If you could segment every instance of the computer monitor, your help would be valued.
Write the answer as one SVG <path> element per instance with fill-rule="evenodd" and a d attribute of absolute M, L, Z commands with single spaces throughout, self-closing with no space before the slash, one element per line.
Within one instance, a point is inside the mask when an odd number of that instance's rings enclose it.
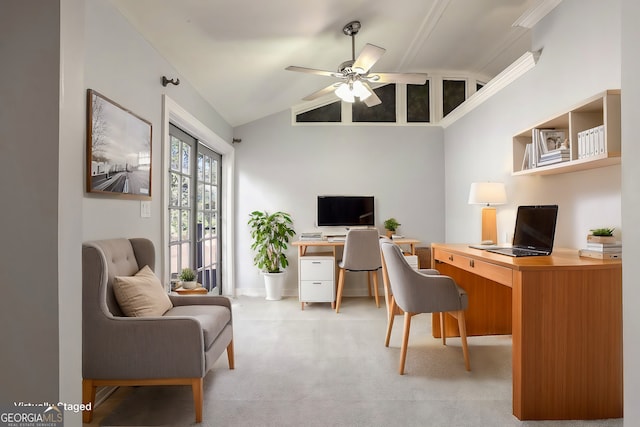
<path fill-rule="evenodd" d="M 341 227 L 358 226 L 375 226 L 374 201 L 374 196 L 317 196 L 317 226 L 337 226 Z"/>

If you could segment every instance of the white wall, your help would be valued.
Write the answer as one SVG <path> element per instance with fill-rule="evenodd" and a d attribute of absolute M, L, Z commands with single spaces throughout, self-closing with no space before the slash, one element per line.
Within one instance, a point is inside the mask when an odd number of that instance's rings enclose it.
<path fill-rule="evenodd" d="M 620 0 L 605 2 L 594 0 L 565 0 L 534 28 L 533 49 L 544 49 L 536 67 L 472 112 L 462 118 L 445 130 L 445 145 L 447 210 L 446 239 L 450 242 L 465 242 L 477 240 L 480 235 L 480 208 L 466 204 L 470 183 L 476 181 L 501 181 L 506 183 L 508 204 L 498 207 L 499 240 L 503 241 L 506 233 L 514 230 L 516 206 L 526 204 L 560 204 L 555 246 L 579 248 L 584 245 L 589 229 L 597 227 L 615 227 L 619 236 L 623 234 L 621 223 L 621 188 L 620 165 L 569 174 L 511 177 L 512 153 L 512 136 L 527 128 L 567 110 L 584 99 L 607 89 L 620 88 Z"/>
<path fill-rule="evenodd" d="M 624 392 L 625 404 L 624 409 L 626 426 L 640 426 L 640 407 L 637 400 L 640 393 L 640 367 L 637 362 L 640 358 L 640 312 L 637 308 L 637 304 L 640 299 L 640 288 L 639 284 L 640 266 L 637 261 L 640 257 L 640 173 L 638 163 L 640 156 L 640 146 L 637 139 L 637 128 L 640 115 L 640 83 L 638 79 L 640 72 L 640 58 L 638 54 L 638 44 L 640 40 L 640 27 L 637 22 L 640 18 L 640 3 L 636 0 L 622 0 L 622 149 L 623 153 L 622 172 L 622 221 L 624 228 L 623 289 L 624 309 L 623 323 L 624 327 Z"/>
<path fill-rule="evenodd" d="M 383 232 L 383 220 L 393 216 L 403 225 L 398 229 L 401 234 L 419 239 L 426 245 L 444 239 L 444 177 L 442 129 L 431 126 L 353 126 L 329 125 L 292 126 L 290 111 L 285 111 L 235 129 L 234 136 L 243 140 L 236 147 L 237 194 L 236 253 L 237 288 L 240 293 L 258 294 L 263 291 L 262 277 L 252 263 L 253 256 L 247 222 L 249 213 L 255 210 L 282 211 L 291 212 L 297 233 L 315 230 L 316 199 L 317 195 L 375 195 L 377 227 Z M 287 295 L 297 295 L 297 258 L 295 249 L 290 249 L 290 267 L 286 285 Z M 359 291 L 356 283 L 355 293 L 366 292 L 363 284 Z M 354 291 L 354 287 L 345 290 L 345 295 Z"/>
<path fill-rule="evenodd" d="M 119 237 L 146 237 L 153 241 L 157 248 L 156 265 L 161 266 L 162 207 L 161 202 L 163 171 L 161 166 L 162 150 L 162 94 L 167 94 L 174 101 L 225 141 L 231 141 L 232 129 L 219 115 L 169 63 L 145 40 L 107 0 L 93 0 L 86 2 L 85 30 L 86 34 L 85 79 L 86 87 L 97 91 L 152 123 L 152 199 L 151 218 L 140 218 L 140 201 L 123 200 L 97 195 L 86 194 L 83 201 L 83 240 Z M 163 75 L 180 79 L 180 85 L 163 87 L 160 80 Z"/>

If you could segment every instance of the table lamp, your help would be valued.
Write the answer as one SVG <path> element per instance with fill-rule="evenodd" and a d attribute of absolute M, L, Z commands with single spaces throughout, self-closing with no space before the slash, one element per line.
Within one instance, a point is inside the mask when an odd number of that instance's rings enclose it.
<path fill-rule="evenodd" d="M 497 231 L 496 208 L 491 205 L 505 204 L 507 200 L 505 187 L 504 183 L 480 182 L 471 184 L 468 202 L 470 204 L 481 204 L 485 206 L 482 209 L 482 244 L 497 244 Z"/>

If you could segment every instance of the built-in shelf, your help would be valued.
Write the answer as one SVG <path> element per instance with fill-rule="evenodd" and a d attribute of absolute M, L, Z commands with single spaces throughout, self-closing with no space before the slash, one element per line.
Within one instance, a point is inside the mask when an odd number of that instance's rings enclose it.
<path fill-rule="evenodd" d="M 621 160 L 621 151 L 620 90 L 609 90 L 598 94 L 584 101 L 565 112 L 524 130 L 513 137 L 513 175 L 517 176 L 526 175 L 545 175 L 566 173 L 620 164 Z M 536 136 L 542 130 L 557 130 L 566 132 L 566 142 L 570 158 L 564 161 L 544 166 L 524 166 L 529 162 L 524 161 L 527 146 L 532 147 L 537 144 Z M 600 139 L 600 150 L 585 154 L 584 146 L 580 148 L 579 135 L 597 127 L 602 127 L 602 135 Z M 540 160 L 536 150 L 532 150 L 528 155 Z"/>

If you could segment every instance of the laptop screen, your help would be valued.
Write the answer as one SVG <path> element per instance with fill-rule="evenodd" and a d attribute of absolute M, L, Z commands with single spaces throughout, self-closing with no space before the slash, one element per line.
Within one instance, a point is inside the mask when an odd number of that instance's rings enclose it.
<path fill-rule="evenodd" d="M 553 247 L 558 207 L 557 205 L 540 205 L 536 206 L 519 206 L 518 209 L 514 234 L 513 245 L 515 247 L 540 250 L 547 251 L 551 251 Z"/>

